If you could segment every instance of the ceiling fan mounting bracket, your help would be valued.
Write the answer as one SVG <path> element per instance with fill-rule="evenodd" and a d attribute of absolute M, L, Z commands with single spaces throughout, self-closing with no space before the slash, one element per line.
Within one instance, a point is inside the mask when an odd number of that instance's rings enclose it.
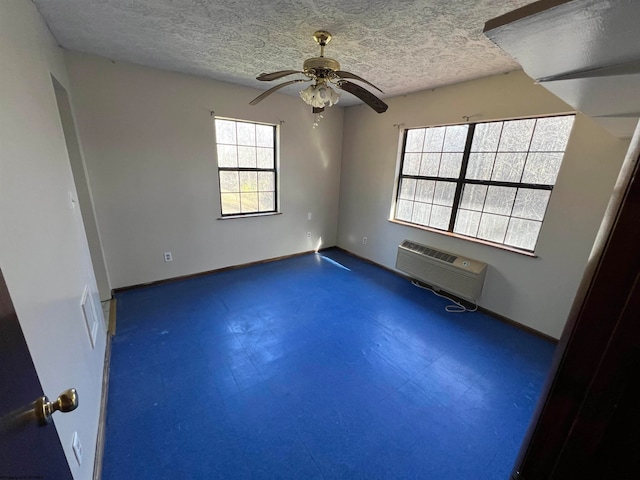
<path fill-rule="evenodd" d="M 313 35 L 314 40 L 322 47 L 326 46 L 331 40 L 332 36 L 329 32 L 322 30 L 318 30 L 320 31 L 316 31 Z"/>

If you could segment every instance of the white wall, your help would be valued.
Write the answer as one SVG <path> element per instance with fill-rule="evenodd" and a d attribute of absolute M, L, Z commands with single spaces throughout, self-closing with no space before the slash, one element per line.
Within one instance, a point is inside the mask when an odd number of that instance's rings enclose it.
<path fill-rule="evenodd" d="M 105 342 L 101 309 L 96 304 L 99 323 L 97 346 L 92 350 L 80 306 L 81 296 L 87 284 L 97 302 L 97 289 L 79 208 L 71 208 L 69 193 L 76 194 L 54 91 L 51 74 L 68 90 L 68 80 L 63 56 L 33 4 L 23 0 L 0 1 L 0 97 L 2 101 L 0 112 L 0 263 L 40 381 L 46 395 L 55 398 L 67 388 L 74 387 L 79 391 L 80 406 L 76 411 L 66 414 L 56 414 L 55 423 L 75 480 L 92 478 L 93 464 L 98 424 Z M 84 448 L 83 465 L 78 467 L 71 449 L 73 431 L 78 432 Z"/>
<path fill-rule="evenodd" d="M 560 336 L 628 145 L 628 140 L 619 140 L 604 131 L 586 116 L 578 114 L 556 185 L 552 194 L 534 258 L 469 241 L 389 222 L 398 153 L 400 131 L 393 124 L 402 124 L 406 128 L 465 122 L 462 116 L 471 116 L 471 122 L 569 112 L 571 108 L 531 80 L 523 72 L 515 72 L 389 99 L 389 110 L 383 115 L 377 115 L 364 106 L 346 108 L 342 165 L 338 246 L 393 269 L 398 243 L 407 238 L 487 262 L 490 266 L 479 305 L 556 338 Z M 362 246 L 362 236 L 368 236 L 368 245 Z"/>
<path fill-rule="evenodd" d="M 81 137 L 111 286 L 117 288 L 316 249 L 320 235 L 325 246 L 336 243 L 343 119 L 342 108 L 329 109 L 318 128 L 312 129 L 312 111 L 299 98 L 275 94 L 253 108 L 247 104 L 261 91 L 196 77 L 129 64 L 117 63 L 100 57 L 68 52 L 66 59 L 72 85 L 78 129 Z M 218 221 L 220 209 L 211 109 L 219 116 L 278 124 L 281 120 L 280 184 L 281 215 Z M 163 263 L 164 251 L 173 252 L 173 263 Z M 308 231 L 313 232 L 311 241 L 305 236 Z M 312 221 L 306 220 L 309 212 L 313 214 Z"/>

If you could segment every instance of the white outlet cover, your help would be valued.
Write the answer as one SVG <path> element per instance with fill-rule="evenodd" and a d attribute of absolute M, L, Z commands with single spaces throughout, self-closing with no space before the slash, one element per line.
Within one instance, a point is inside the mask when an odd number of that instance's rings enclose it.
<path fill-rule="evenodd" d="M 78 463 L 78 465 L 82 465 L 82 461 L 83 453 L 82 448 L 77 431 L 73 431 L 72 442 L 72 448 L 74 452 L 74 454 Z"/>

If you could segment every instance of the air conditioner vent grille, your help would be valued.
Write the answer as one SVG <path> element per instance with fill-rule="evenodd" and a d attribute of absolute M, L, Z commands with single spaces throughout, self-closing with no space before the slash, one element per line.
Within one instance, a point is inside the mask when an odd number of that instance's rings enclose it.
<path fill-rule="evenodd" d="M 404 248 L 415 253 L 428 256 L 448 263 L 453 264 L 458 257 L 446 253 L 406 240 L 400 245 Z"/>
<path fill-rule="evenodd" d="M 421 281 L 429 286 L 447 291 L 461 298 L 474 302 L 480 296 L 487 269 L 487 264 L 470 258 L 439 250 L 407 240 L 404 240 L 398 247 L 396 262 L 396 268 L 401 271 L 407 273 L 410 277 Z"/>

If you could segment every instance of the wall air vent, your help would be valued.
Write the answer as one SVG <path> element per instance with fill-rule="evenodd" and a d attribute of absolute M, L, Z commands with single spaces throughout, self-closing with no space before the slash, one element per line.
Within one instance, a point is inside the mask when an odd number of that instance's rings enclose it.
<path fill-rule="evenodd" d="M 486 274 L 487 264 L 482 262 L 407 240 L 405 240 L 398 246 L 396 268 L 406 273 L 410 276 L 438 290 L 443 290 L 464 299 L 474 302 L 480 295 Z"/>

